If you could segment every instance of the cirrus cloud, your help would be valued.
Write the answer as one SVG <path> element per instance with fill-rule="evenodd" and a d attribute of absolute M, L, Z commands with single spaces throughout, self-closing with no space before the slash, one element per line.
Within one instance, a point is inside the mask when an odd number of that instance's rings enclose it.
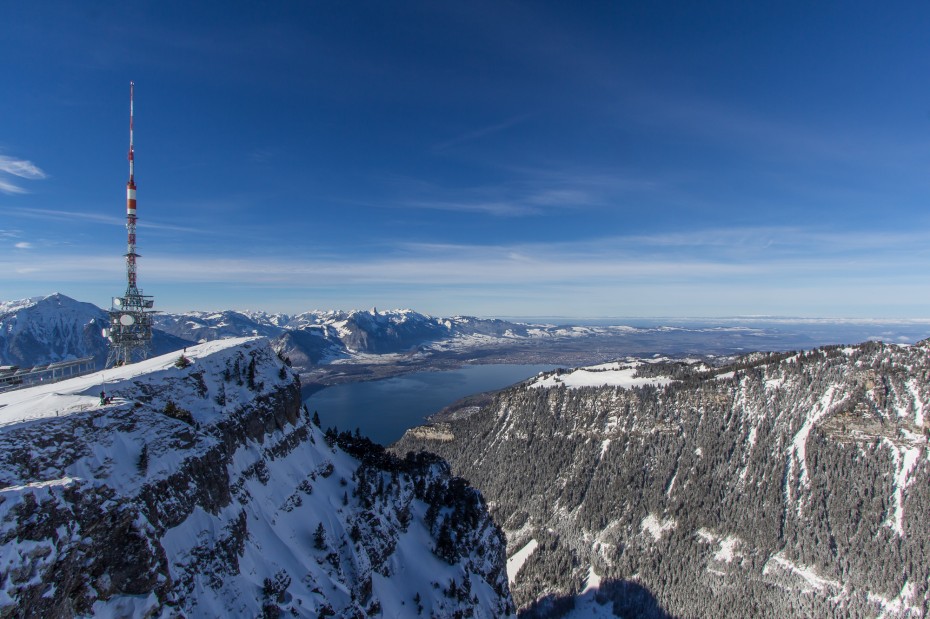
<path fill-rule="evenodd" d="M 0 192 L 11 194 L 19 194 L 28 192 L 9 178 L 11 176 L 31 180 L 43 179 L 47 177 L 46 173 L 31 161 L 0 155 Z"/>

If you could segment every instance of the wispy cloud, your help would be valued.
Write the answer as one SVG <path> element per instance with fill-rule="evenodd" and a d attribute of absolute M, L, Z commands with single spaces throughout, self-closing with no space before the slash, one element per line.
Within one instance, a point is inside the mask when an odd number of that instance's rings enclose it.
<path fill-rule="evenodd" d="M 265 148 L 258 148 L 249 153 L 248 154 L 248 159 L 254 163 L 267 163 L 275 156 L 275 152 L 273 149 Z"/>
<path fill-rule="evenodd" d="M 526 121 L 533 115 L 529 114 L 521 114 L 498 123 L 479 128 L 462 134 L 440 143 L 433 146 L 433 151 L 442 151 L 461 144 L 469 142 L 498 133 Z"/>
<path fill-rule="evenodd" d="M 785 226 L 765 227 L 719 228 L 648 235 L 632 235 L 616 240 L 630 251 L 641 255 L 654 252 L 664 255 L 687 254 L 698 254 L 731 260 L 737 259 L 752 262 L 789 258 L 814 260 L 818 258 L 839 257 L 867 260 L 873 251 L 878 259 L 893 255 L 897 260 L 903 255 L 930 255 L 930 230 L 916 228 L 909 231 L 856 230 L 848 231 Z"/>
<path fill-rule="evenodd" d="M 0 177 L 0 192 L 10 194 L 14 194 L 27 193 L 24 189 Z"/>
<path fill-rule="evenodd" d="M 33 180 L 42 179 L 47 177 L 46 173 L 30 161 L 0 155 L 0 192 L 11 194 L 17 194 L 26 193 L 26 190 L 5 176 L 12 176 L 29 180 Z"/>
<path fill-rule="evenodd" d="M 27 242 L 17 242 L 14 246 L 15 248 L 20 249 L 30 249 L 33 247 L 31 243 Z"/>
<path fill-rule="evenodd" d="M 508 168 L 510 179 L 499 183 L 476 184 L 468 187 L 450 187 L 419 179 L 403 177 L 389 178 L 390 191 L 397 196 L 394 200 L 388 200 L 387 205 L 396 208 L 408 208 L 480 213 L 503 217 L 534 216 L 545 215 L 558 210 L 606 207 L 625 197 L 663 191 L 661 184 L 651 180 L 633 178 L 619 172 L 577 172 L 563 168 Z"/>
<path fill-rule="evenodd" d="M 508 217 L 535 215 L 542 213 L 542 209 L 517 201 L 488 201 L 479 199 L 472 201 L 455 201 L 427 200 L 402 202 L 401 206 L 411 208 L 447 211 L 482 213 L 495 216 Z"/>
<path fill-rule="evenodd" d="M 20 160 L 5 156 L 0 156 L 0 171 L 27 179 L 38 179 L 45 178 L 46 174 L 34 164 L 27 160 Z"/>
<path fill-rule="evenodd" d="M 7 211 L 15 213 L 19 216 L 52 221 L 61 221 L 78 220 L 115 226 L 126 226 L 126 219 L 115 216 L 79 211 L 70 211 L 54 209 L 11 207 Z M 140 221 L 138 224 L 139 228 L 182 232 L 201 233 L 202 231 L 196 228 L 146 221 Z"/>
<path fill-rule="evenodd" d="M 569 188 L 545 188 L 527 196 L 526 201 L 530 203 L 542 206 L 550 206 L 557 207 L 573 205 L 583 205 L 590 204 L 595 201 L 589 191 L 581 189 Z"/>

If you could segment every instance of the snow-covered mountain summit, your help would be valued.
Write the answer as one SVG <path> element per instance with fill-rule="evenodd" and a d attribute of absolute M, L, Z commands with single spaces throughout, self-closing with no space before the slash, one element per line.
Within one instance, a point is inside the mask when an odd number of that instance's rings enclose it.
<path fill-rule="evenodd" d="M 439 319 L 407 309 L 380 311 L 374 308 L 370 310 L 341 311 L 337 310 L 303 312 L 292 316 L 259 312 L 222 311 L 216 312 L 190 312 L 179 314 L 164 314 L 156 318 L 156 324 L 165 331 L 189 340 L 202 341 L 255 334 L 275 337 L 290 332 L 301 331 L 327 341 L 345 354 L 359 353 L 370 354 L 405 352 L 414 347 L 451 337 L 461 332 L 471 332 L 475 329 L 455 328 L 460 325 L 481 323 L 480 319 Z"/>
<path fill-rule="evenodd" d="M 162 330 L 183 339 L 193 342 L 201 342 L 227 338 L 257 335 L 268 337 L 276 337 L 282 333 L 289 318 L 281 315 L 271 315 L 261 312 L 242 312 L 231 310 L 213 312 L 187 312 L 178 314 L 164 313 L 155 316 L 155 324 Z"/>
<path fill-rule="evenodd" d="M 9 302 L 0 302 L 0 363 L 27 367 L 39 364 L 91 356 L 106 357 L 106 342 L 99 331 L 108 325 L 108 316 L 103 310 L 89 303 L 83 303 L 57 293 L 44 297 L 39 297 Z"/>
<path fill-rule="evenodd" d="M 448 473 L 448 466 L 436 457 L 396 458 L 361 437 L 320 430 L 301 405 L 299 382 L 262 337 L 213 341 L 176 353 L 58 383 L 0 394 L 0 616 L 202 617 L 349 617 L 452 616 L 505 617 L 513 612 L 506 579 L 503 535 L 488 515 L 481 495 Z"/>

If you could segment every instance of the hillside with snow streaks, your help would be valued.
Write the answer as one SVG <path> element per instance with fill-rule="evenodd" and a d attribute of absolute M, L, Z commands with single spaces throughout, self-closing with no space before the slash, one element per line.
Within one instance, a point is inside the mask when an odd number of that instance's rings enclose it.
<path fill-rule="evenodd" d="M 396 458 L 359 436 L 321 431 L 301 406 L 299 382 L 262 337 L 215 341 L 187 349 L 183 361 L 177 353 L 59 383 L 0 394 L 0 616 L 199 617 L 347 617 L 456 616 L 464 612 L 489 619 L 512 614 L 507 584 L 503 534 L 488 516 L 481 494 L 448 473 L 448 466 L 436 457 Z M 101 405 L 99 391 L 113 399 Z"/>
<path fill-rule="evenodd" d="M 716 369 L 696 362 L 606 366 L 543 375 L 498 394 L 491 404 L 465 418 L 411 431 L 394 447 L 400 453 L 423 448 L 440 454 L 484 493 L 508 536 L 512 580 L 511 589 L 523 617 L 542 617 L 599 602 L 627 617 L 924 617 L 930 615 L 930 386 L 930 339 L 912 346 L 876 343 L 820 349 L 804 353 L 753 354 Z M 586 584 L 600 578 L 594 602 Z"/>

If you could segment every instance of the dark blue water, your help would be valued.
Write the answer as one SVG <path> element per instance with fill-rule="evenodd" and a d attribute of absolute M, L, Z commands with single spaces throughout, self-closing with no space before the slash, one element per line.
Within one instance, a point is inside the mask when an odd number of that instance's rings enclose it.
<path fill-rule="evenodd" d="M 420 372 L 382 380 L 343 384 L 326 388 L 311 395 L 305 402 L 311 411 L 318 411 L 324 428 L 335 426 L 341 431 L 359 428 L 362 434 L 381 444 L 388 445 L 401 437 L 405 430 L 421 424 L 426 417 L 468 395 L 500 389 L 555 367 L 551 365 L 522 365 L 501 364 L 467 366 L 456 370 Z"/>

